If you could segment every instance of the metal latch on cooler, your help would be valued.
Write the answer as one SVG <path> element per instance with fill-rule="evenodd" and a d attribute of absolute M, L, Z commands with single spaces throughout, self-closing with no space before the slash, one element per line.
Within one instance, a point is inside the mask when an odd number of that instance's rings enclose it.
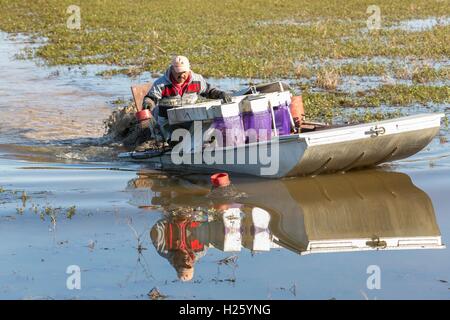
<path fill-rule="evenodd" d="M 386 131 L 387 130 L 383 127 L 378 127 L 377 125 L 364 133 L 367 135 L 371 135 L 371 137 L 378 137 L 379 135 L 383 135 Z"/>

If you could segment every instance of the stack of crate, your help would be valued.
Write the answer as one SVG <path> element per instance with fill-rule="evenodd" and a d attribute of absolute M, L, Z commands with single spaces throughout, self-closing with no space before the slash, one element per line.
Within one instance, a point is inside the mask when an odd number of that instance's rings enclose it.
<path fill-rule="evenodd" d="M 220 100 L 214 100 L 207 102 L 175 108 L 168 111 L 169 124 L 172 125 L 196 121 L 201 121 L 204 133 L 207 130 L 217 130 L 214 135 L 217 143 L 220 147 L 231 146 L 237 146 L 245 143 L 245 135 L 240 112 L 239 103 L 235 102 L 226 104 L 222 104 Z M 219 132 L 222 138 L 218 140 Z"/>

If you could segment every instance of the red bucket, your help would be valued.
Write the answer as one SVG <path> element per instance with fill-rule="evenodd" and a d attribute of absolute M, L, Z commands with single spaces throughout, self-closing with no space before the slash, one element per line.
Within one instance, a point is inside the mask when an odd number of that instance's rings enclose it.
<path fill-rule="evenodd" d="M 151 110 L 145 109 L 136 113 L 135 115 L 139 123 L 140 122 L 152 118 L 152 116 L 150 111 Z"/>

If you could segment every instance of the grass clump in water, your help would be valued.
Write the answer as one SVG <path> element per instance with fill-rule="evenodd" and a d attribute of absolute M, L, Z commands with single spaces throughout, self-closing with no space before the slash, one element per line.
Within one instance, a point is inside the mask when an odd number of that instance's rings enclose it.
<path fill-rule="evenodd" d="M 384 85 L 370 92 L 370 97 L 377 100 L 381 104 L 401 106 L 410 105 L 414 103 L 418 103 L 424 105 L 430 102 L 437 103 L 450 103 L 450 87 L 446 86 L 433 86 L 415 85 L 411 86 L 403 85 Z"/>
<path fill-rule="evenodd" d="M 69 220 L 70 219 L 76 214 L 76 207 L 75 205 L 70 207 L 69 207 L 66 212 L 66 216 Z"/>
<path fill-rule="evenodd" d="M 387 74 L 387 67 L 382 64 L 373 63 L 369 62 L 370 63 L 360 63 L 346 64 L 338 68 L 340 74 L 343 75 L 370 76 L 381 76 Z"/>
<path fill-rule="evenodd" d="M 368 108 L 386 106 L 405 106 L 415 104 L 421 104 L 426 105 L 431 102 L 436 103 L 450 103 L 450 87 L 430 86 L 416 85 L 412 86 L 402 85 L 383 85 L 376 89 L 354 93 L 356 94 L 341 92 L 313 92 L 307 87 L 303 87 L 303 98 L 305 107 L 305 111 L 309 119 L 331 121 L 334 117 L 342 112 L 342 108 Z M 381 120 L 382 115 L 380 113 L 374 115 L 362 117 L 366 120 Z M 389 118 L 393 116 L 399 116 L 395 113 L 386 113 L 385 118 Z"/>
<path fill-rule="evenodd" d="M 316 78 L 315 85 L 320 88 L 322 88 L 326 90 L 336 90 L 337 87 L 340 83 L 340 75 L 338 71 L 336 69 L 332 68 L 327 69 L 323 68 L 325 69 L 320 69 L 318 73 Z"/>
<path fill-rule="evenodd" d="M 429 66 L 419 68 L 415 68 L 412 73 L 412 81 L 416 83 L 424 83 L 439 80 L 450 80 L 450 68 L 446 67 L 448 68 L 437 69 Z"/>

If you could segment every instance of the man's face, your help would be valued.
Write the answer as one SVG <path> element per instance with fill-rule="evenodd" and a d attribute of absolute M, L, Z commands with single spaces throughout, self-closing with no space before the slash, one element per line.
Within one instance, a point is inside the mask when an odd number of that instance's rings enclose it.
<path fill-rule="evenodd" d="M 179 267 L 187 268 L 191 268 L 194 266 L 195 262 L 187 250 L 180 249 L 175 252 L 173 259 L 174 265 L 174 266 Z"/>
<path fill-rule="evenodd" d="M 180 72 L 176 72 L 176 71 L 172 69 L 172 74 L 177 83 L 182 84 L 188 79 L 190 71 Z"/>

